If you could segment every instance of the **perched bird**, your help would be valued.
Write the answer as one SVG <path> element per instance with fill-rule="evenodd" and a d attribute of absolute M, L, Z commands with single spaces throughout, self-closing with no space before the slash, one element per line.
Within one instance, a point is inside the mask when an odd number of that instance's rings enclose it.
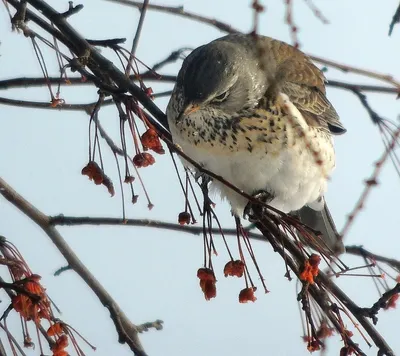
<path fill-rule="evenodd" d="M 250 34 L 233 34 L 215 40 L 194 50 L 184 61 L 167 108 L 167 117 L 174 142 L 179 145 L 186 154 L 207 169 L 220 176 L 248 194 L 258 196 L 271 206 L 287 213 L 296 213 L 304 223 L 321 232 L 327 245 L 336 252 L 342 251 L 343 247 L 323 197 L 327 187 L 327 179 L 335 166 L 335 155 L 332 136 L 346 132 L 337 113 L 326 97 L 324 75 L 304 53 L 290 45 L 267 37 Z M 249 201 L 220 182 L 214 181 L 213 186 L 218 189 L 222 197 L 229 200 L 233 214 L 241 217 Z"/>

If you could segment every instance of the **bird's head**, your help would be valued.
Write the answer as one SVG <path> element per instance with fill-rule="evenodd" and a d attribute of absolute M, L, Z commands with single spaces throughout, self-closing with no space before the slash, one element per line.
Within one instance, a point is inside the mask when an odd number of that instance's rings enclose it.
<path fill-rule="evenodd" d="M 180 117 L 190 115 L 195 112 L 204 114 L 208 113 L 221 116 L 229 117 L 233 114 L 255 106 L 266 89 L 265 76 L 260 75 L 260 69 L 256 60 L 241 44 L 221 40 L 217 40 L 196 49 L 186 58 L 179 73 L 176 85 L 170 101 L 167 113 L 169 117 L 173 116 L 177 121 Z"/>

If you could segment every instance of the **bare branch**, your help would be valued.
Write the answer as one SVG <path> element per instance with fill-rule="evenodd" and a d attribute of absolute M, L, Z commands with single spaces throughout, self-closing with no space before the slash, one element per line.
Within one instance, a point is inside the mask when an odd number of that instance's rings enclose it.
<path fill-rule="evenodd" d="M 107 68 L 107 72 L 110 77 L 119 88 L 121 90 L 130 92 L 140 102 L 147 108 L 151 114 L 155 116 L 164 127 L 168 127 L 168 123 L 165 115 L 141 89 L 133 83 L 120 71 L 114 65 L 114 64 L 103 56 L 81 36 L 75 30 L 66 20 L 63 16 L 42 0 L 29 0 L 28 2 L 46 17 L 52 20 L 53 24 L 58 27 L 62 34 L 58 31 L 52 31 L 52 34 L 74 52 L 78 57 L 83 59 L 88 62 L 88 66 L 93 72 L 98 74 L 99 78 L 103 78 L 103 75 L 99 68 Z M 26 16 L 41 27 L 48 31 L 48 24 L 43 22 L 37 15 L 27 9 Z M 15 0 L 7 0 L 12 6 L 18 9 L 21 4 Z M 73 64 L 80 73 L 83 68 L 79 65 L 79 61 L 75 61 Z M 100 82 L 98 85 L 102 85 Z"/>
<path fill-rule="evenodd" d="M 149 0 L 143 0 L 143 3 L 141 8 L 140 9 L 140 18 L 138 23 L 136 32 L 135 36 L 133 40 L 132 46 L 125 74 L 126 74 L 128 77 L 130 72 L 133 60 L 134 59 L 137 48 L 142 30 L 147 10 L 149 4 Z"/>
<path fill-rule="evenodd" d="M 359 312 L 360 308 L 335 284 L 331 280 L 325 273 L 319 272 L 317 279 L 320 283 L 318 288 L 315 284 L 307 286 L 312 296 L 338 331 L 340 332 L 341 328 L 333 314 L 333 305 L 328 302 L 327 290 L 345 305 L 367 332 L 379 349 L 379 355 L 395 355 L 390 347 L 364 315 Z M 302 265 L 304 258 L 299 251 L 294 242 L 289 239 L 277 228 L 275 224 L 266 217 L 260 217 L 259 222 L 255 223 L 257 227 L 268 240 L 271 244 L 275 251 L 281 255 L 294 273 L 299 277 L 299 266 Z M 354 342 L 353 346 L 361 355 L 365 355 Z M 295 261 L 287 257 L 288 250 Z M 278 241 L 275 236 L 282 236 Z M 325 288 L 320 288 L 322 286 Z"/>
<path fill-rule="evenodd" d="M 240 31 L 227 24 L 215 19 L 211 19 L 207 17 L 201 16 L 184 10 L 183 6 L 174 7 L 151 4 L 149 4 L 148 9 L 168 13 L 174 15 L 181 16 L 192 20 L 211 25 L 225 32 L 230 33 L 239 33 Z M 140 9 L 144 6 L 142 2 L 126 0 L 106 0 L 108 1 L 134 7 Z"/>
<path fill-rule="evenodd" d="M 347 73 L 351 72 L 352 73 L 362 75 L 371 78 L 386 82 L 395 86 L 399 91 L 400 87 L 400 83 L 394 79 L 392 75 L 379 73 L 374 71 L 364 69 L 337 62 L 320 57 L 308 54 L 311 59 L 316 62 L 321 64 L 339 69 Z"/>
<path fill-rule="evenodd" d="M 398 260 L 373 253 L 365 249 L 365 248 L 361 246 L 357 246 L 351 245 L 353 246 L 346 246 L 346 253 L 358 256 L 364 257 L 368 257 L 378 262 L 382 262 L 387 263 L 387 264 L 392 266 L 400 271 L 400 261 Z"/>
<path fill-rule="evenodd" d="M 380 297 L 378 301 L 373 304 L 372 307 L 368 308 L 360 308 L 359 312 L 367 317 L 371 318 L 375 326 L 377 324 L 378 320 L 377 315 L 379 311 L 383 308 L 387 308 L 388 304 L 393 297 L 397 296 L 400 292 L 400 283 L 397 283 L 396 286 L 386 292 Z"/>
<path fill-rule="evenodd" d="M 72 269 L 81 277 L 97 296 L 101 303 L 110 310 L 110 315 L 113 320 L 119 335 L 119 342 L 128 344 L 132 351 L 139 356 L 145 356 L 146 354 L 137 335 L 138 331 L 136 327 L 127 317 L 110 295 L 79 259 L 63 238 L 55 227 L 51 225 L 51 219 L 35 207 L 19 194 L 0 177 L 0 194 L 7 200 L 38 225 L 42 228 L 64 257 Z"/>
<path fill-rule="evenodd" d="M 190 234 L 199 235 L 203 233 L 203 226 L 196 226 L 182 225 L 158 220 L 148 219 L 126 219 L 106 217 L 82 217 L 58 215 L 50 217 L 50 223 L 55 226 L 59 225 L 60 226 L 98 225 L 126 226 L 146 227 L 190 233 Z M 247 229 L 250 238 L 261 241 L 266 241 L 264 236 L 251 232 Z M 237 229 L 225 228 L 222 230 L 225 235 L 237 235 Z M 217 234 L 221 231 L 218 228 L 214 228 L 210 231 Z"/>
<path fill-rule="evenodd" d="M 182 6 L 180 7 L 173 7 L 150 4 L 148 9 L 168 13 L 184 17 L 210 25 L 228 33 L 240 33 L 241 31 L 233 28 L 229 25 L 220 21 L 185 11 Z M 319 63 L 339 69 L 345 72 L 350 72 L 390 83 L 399 89 L 400 87 L 400 83 L 394 79 L 391 75 L 378 73 L 372 71 L 359 68 L 329 60 L 309 54 L 311 59 Z M 136 7 L 140 9 L 143 6 L 141 2 L 126 0 L 106 0 L 111 2 Z M 400 4 L 397 12 L 400 11 Z"/>
<path fill-rule="evenodd" d="M 365 182 L 364 189 L 354 207 L 352 211 L 348 216 L 344 226 L 340 234 L 343 238 L 350 228 L 359 212 L 365 207 L 365 203 L 368 196 L 372 188 L 378 184 L 377 179 L 379 174 L 382 169 L 384 164 L 390 156 L 391 153 L 397 143 L 397 141 L 400 136 L 400 126 L 393 134 L 391 141 L 381 156 L 375 164 L 374 170 L 369 178 Z"/>

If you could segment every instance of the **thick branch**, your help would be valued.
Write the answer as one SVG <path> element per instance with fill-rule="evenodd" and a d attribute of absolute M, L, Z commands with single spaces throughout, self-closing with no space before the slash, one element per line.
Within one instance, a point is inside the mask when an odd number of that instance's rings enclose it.
<path fill-rule="evenodd" d="M 102 304 L 110 310 L 110 315 L 113 320 L 119 335 L 119 342 L 128 344 L 135 355 L 144 356 L 146 355 L 138 337 L 138 331 L 135 325 L 131 322 L 113 299 L 99 282 L 79 259 L 63 238 L 55 227 L 50 224 L 51 219 L 35 207 L 18 193 L 0 177 L 0 194 L 7 200 L 38 225 L 42 228 L 64 257 L 72 269 L 81 277 L 97 296 Z"/>

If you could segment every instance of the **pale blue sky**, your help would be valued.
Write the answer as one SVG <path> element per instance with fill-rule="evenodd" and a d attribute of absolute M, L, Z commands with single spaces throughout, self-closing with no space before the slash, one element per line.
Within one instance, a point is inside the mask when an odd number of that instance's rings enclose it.
<path fill-rule="evenodd" d="M 206 302 L 199 288 L 196 272 L 202 263 L 202 238 L 181 233 L 141 228 L 117 227 L 66 227 L 59 230 L 83 261 L 115 298 L 135 324 L 160 318 L 166 323 L 163 331 L 150 331 L 141 337 L 148 355 L 296 355 L 307 355 L 306 345 L 302 342 L 294 280 L 290 284 L 284 277 L 284 264 L 267 243 L 253 243 L 270 292 L 265 295 L 258 291 L 256 304 L 240 305 L 236 296 L 242 287 L 241 281 L 223 278 L 222 269 L 228 258 L 223 252 L 214 262 L 219 275 L 217 299 Z M 121 216 L 120 192 L 112 200 L 103 187 L 97 187 L 79 173 L 87 161 L 87 117 L 84 113 L 46 111 L 0 106 L 0 175 L 44 213 L 86 216 Z M 395 27 L 392 37 L 387 36 L 388 26 L 399 1 L 391 0 L 383 2 L 359 0 L 314 0 L 332 24 L 322 25 L 300 0 L 296 0 L 294 13 L 303 50 L 318 56 L 400 77 L 399 27 Z M 18 246 L 34 272 L 42 275 L 49 294 L 63 311 L 61 318 L 75 327 L 99 348 L 94 355 L 130 355 L 128 348 L 120 345 L 108 314 L 93 294 L 72 271 L 55 278 L 51 273 L 66 263 L 41 230 L 4 200 L 0 198 L 0 233 Z M 339 228 L 344 224 L 346 214 L 350 212 L 383 148 L 378 131 L 354 95 L 337 89 L 328 89 L 328 97 L 335 106 L 349 133 L 336 139 L 337 167 L 330 184 L 327 200 Z M 399 179 L 389 162 L 385 168 L 367 203 L 367 209 L 359 216 L 346 240 L 347 244 L 362 244 L 378 253 L 400 258 L 398 223 Z M 136 56 L 150 66 L 180 47 L 196 47 L 223 34 L 214 28 L 172 16 L 149 11 Z M 142 191 L 138 204 L 127 208 L 127 217 L 161 219 L 174 222 L 183 207 L 183 200 L 169 157 L 156 156 L 157 164 L 141 171 L 155 206 L 148 212 Z M 69 20 L 85 37 L 95 39 L 126 37 L 129 49 L 139 15 L 137 10 L 102 1 L 86 0 L 84 9 Z M 11 32 L 6 12 L 0 10 L 0 79 L 18 76 L 40 76 L 29 39 Z M 214 0 L 166 1 L 162 4 L 183 5 L 188 10 L 220 19 L 244 31 L 251 29 L 252 17 L 248 1 Z M 289 28 L 284 24 L 284 1 L 264 1 L 267 10 L 260 18 L 260 33 L 290 42 Z M 371 280 L 342 277 L 339 284 L 362 306 L 368 306 L 378 298 Z M 397 324 L 400 314 L 397 310 L 380 314 L 378 328 L 395 351 L 400 351 Z M 383 116 L 395 121 L 399 113 L 399 101 L 389 95 L 369 95 L 369 103 Z M 63 88 L 62 96 L 69 104 L 96 100 L 96 88 Z M 46 89 L 2 91 L 1 96 L 44 101 L 49 100 Z M 100 111 L 100 119 L 114 138 L 118 140 L 118 119 L 115 109 L 110 107 Z M 367 83 L 377 83 L 360 77 L 329 69 L 328 78 Z M 117 173 L 112 156 L 104 146 L 106 173 L 117 183 Z M 233 226 L 227 204 L 221 203 L 216 206 L 224 226 Z M 339 336 L 334 336 L 326 355 L 338 355 Z M 368 355 L 376 355 L 376 349 L 369 349 L 357 334 L 355 338 Z M 57 74 L 53 55 L 45 49 L 49 67 Z M 180 67 L 178 62 L 159 72 L 174 74 Z M 64 12 L 68 3 L 52 0 L 51 4 Z M 172 86 L 153 84 L 156 93 Z M 18 329 L 19 320 L 10 315 L 9 323 Z M 361 264 L 360 260 L 344 257 L 348 263 Z M 156 101 L 165 110 L 167 98 Z M 223 247 L 218 238 L 217 247 L 222 253 Z M 5 307 L 8 301 L 2 298 Z"/>

